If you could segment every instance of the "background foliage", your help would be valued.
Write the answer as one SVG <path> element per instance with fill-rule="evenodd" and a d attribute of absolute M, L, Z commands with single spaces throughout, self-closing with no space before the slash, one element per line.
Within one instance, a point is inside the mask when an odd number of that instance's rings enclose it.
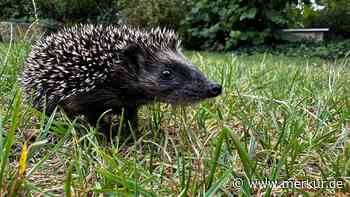
<path fill-rule="evenodd" d="M 238 55 L 249 55 L 260 54 L 266 53 L 276 55 L 281 55 L 291 57 L 301 57 L 306 58 L 317 57 L 323 59 L 331 60 L 333 61 L 342 58 L 349 57 L 350 53 L 350 39 L 341 40 L 320 42 L 315 43 L 313 42 L 304 42 L 284 43 L 268 45 L 253 46 L 249 46 L 241 47 L 233 52 Z"/>
<path fill-rule="evenodd" d="M 64 23 L 77 23 L 81 22 L 104 23 L 116 23 L 121 19 L 118 16 L 118 5 L 116 0 L 106 0 L 102 1 L 96 0 L 49 0 L 51 1 L 43 0 L 38 0 L 37 3 L 40 17 L 57 21 Z"/>
<path fill-rule="evenodd" d="M 346 38 L 350 38 L 350 0 L 323 0 L 318 3 L 325 6 L 325 9 L 316 11 L 306 6 L 304 10 L 305 14 L 303 21 L 304 26 L 309 27 L 327 27 L 331 29 L 332 35 L 331 33 L 332 38 L 337 37 Z"/>
<path fill-rule="evenodd" d="M 243 44 L 252 44 L 257 45 L 275 40 L 278 34 L 274 34 L 275 31 L 283 27 L 286 27 L 290 19 L 287 8 L 297 2 L 290 0 L 272 0 L 266 1 L 254 0 L 250 1 L 238 0 L 220 0 L 216 1 L 204 0 L 198 0 L 191 12 L 184 22 L 185 27 L 187 34 L 187 38 L 188 42 L 192 48 L 201 48 L 221 50 L 229 50 Z"/>
<path fill-rule="evenodd" d="M 314 4 L 310 4 L 309 0 L 270 0 L 266 1 L 256 0 L 218 0 L 214 1 L 206 0 L 106 0 L 102 1 L 96 0 L 35 0 L 39 17 L 44 24 L 54 29 L 63 24 L 88 23 L 103 23 L 114 24 L 127 23 L 137 26 L 165 26 L 175 29 L 180 33 L 186 47 L 190 49 L 205 50 L 231 51 L 241 47 L 254 46 L 254 51 L 258 45 L 271 45 L 281 42 L 281 35 L 277 30 L 288 27 L 330 27 L 332 34 L 332 38 L 350 38 L 350 20 L 344 20 L 350 18 L 350 0 L 317 0 L 317 3 L 326 7 L 321 10 L 313 10 Z M 0 19 L 5 21 L 12 20 L 29 22 L 34 20 L 33 6 L 30 0 L 1 0 L 0 5 Z M 261 46 L 262 51 L 267 47 Z"/>
<path fill-rule="evenodd" d="M 170 27 L 176 29 L 180 29 L 180 21 L 185 17 L 191 6 L 193 2 L 190 0 L 120 0 L 119 5 L 122 15 L 126 17 L 128 23 L 133 25 L 140 26 L 155 26 L 157 25 Z"/>
<path fill-rule="evenodd" d="M 67 25 L 77 23 L 119 23 L 122 19 L 118 11 L 118 5 L 116 0 L 105 0 L 103 1 L 95 0 L 35 0 L 38 15 L 42 23 L 47 26 L 51 30 L 55 30 L 65 23 Z M 34 8 L 32 1 L 24 0 L 5 0 L 0 2 L 0 20 L 8 21 L 29 22 L 34 21 Z"/>
<path fill-rule="evenodd" d="M 50 22 L 70 24 L 75 23 L 123 23 L 127 22 L 133 25 L 142 26 L 153 26 L 158 25 L 165 26 L 169 26 L 173 28 L 178 29 L 181 19 L 183 19 L 188 11 L 192 2 L 191 0 L 105 0 L 103 1 L 95 0 L 35 0 L 38 8 L 38 14 L 40 18 Z M 29 22 L 34 20 L 33 6 L 31 1 L 25 0 L 5 0 L 0 2 L 0 20 L 11 20 Z"/>
<path fill-rule="evenodd" d="M 29 20 L 34 16 L 32 3 L 31 1 L 19 0 L 1 0 L 0 3 L 0 20 L 16 19 Z"/>

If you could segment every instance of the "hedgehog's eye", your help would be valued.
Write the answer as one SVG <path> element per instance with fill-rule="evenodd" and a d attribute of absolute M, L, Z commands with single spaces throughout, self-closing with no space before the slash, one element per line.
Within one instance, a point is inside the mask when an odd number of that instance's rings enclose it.
<path fill-rule="evenodd" d="M 173 78 L 173 75 L 171 71 L 169 70 L 163 70 L 161 73 L 161 78 L 167 80 L 169 80 Z"/>

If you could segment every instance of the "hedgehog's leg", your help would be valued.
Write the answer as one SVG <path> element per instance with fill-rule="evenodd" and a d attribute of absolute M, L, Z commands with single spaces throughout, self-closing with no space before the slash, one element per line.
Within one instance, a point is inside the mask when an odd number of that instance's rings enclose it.
<path fill-rule="evenodd" d="M 90 107 L 86 107 L 90 109 L 91 110 L 87 110 L 84 112 L 84 116 L 91 126 L 96 127 L 108 140 L 109 141 L 114 138 L 115 129 L 113 126 L 113 114 L 110 110 L 110 112 L 105 112 L 97 108 Z"/>
<path fill-rule="evenodd" d="M 102 112 L 95 108 L 90 107 L 91 110 L 85 112 L 85 116 L 90 124 L 93 126 L 98 126 L 102 133 L 106 136 L 109 141 L 115 138 L 118 134 L 119 129 L 121 129 L 120 138 L 125 139 L 132 134 L 130 132 L 136 132 L 137 124 L 137 108 L 126 108 L 123 110 L 117 107 L 117 113 L 115 110 Z M 123 113 L 123 120 L 121 120 L 121 116 Z"/>
<path fill-rule="evenodd" d="M 136 107 L 128 107 L 123 109 L 125 109 L 124 115 L 125 119 L 125 121 L 124 121 L 127 126 L 127 129 L 128 131 L 136 133 L 138 128 L 136 127 L 138 126 L 137 121 L 138 123 L 137 116 L 138 108 Z"/>
<path fill-rule="evenodd" d="M 94 110 L 89 110 L 91 111 L 86 111 L 84 114 L 85 117 L 91 126 L 95 127 L 98 125 L 96 124 L 101 124 L 101 120 L 99 123 L 99 119 L 102 114 L 103 114 L 103 112 L 99 112 Z"/>
<path fill-rule="evenodd" d="M 59 104 L 63 109 L 66 113 L 66 114 L 69 118 L 74 119 L 76 115 L 83 114 L 84 109 L 83 106 L 77 101 L 79 100 L 74 97 L 70 97 L 60 102 Z"/>
<path fill-rule="evenodd" d="M 122 129 L 120 134 L 122 138 L 127 138 L 127 137 L 132 135 L 132 133 L 137 133 L 137 114 L 138 110 L 137 106 L 133 107 L 124 107 L 122 108 L 118 107 L 114 107 L 113 110 L 113 114 L 117 115 L 117 119 L 118 124 L 114 124 L 113 132 L 111 133 L 113 138 L 114 137 L 117 136 L 120 128 Z M 122 125 L 119 124 L 121 123 Z"/>
<path fill-rule="evenodd" d="M 93 104 L 84 102 L 81 101 L 84 101 L 81 97 L 73 96 L 62 101 L 60 104 L 66 113 L 66 114 L 69 118 L 73 119 L 78 115 L 84 115 L 84 116 L 87 121 L 91 126 L 95 127 L 98 122 L 99 117 L 102 115 L 103 111 L 99 108 Z"/>

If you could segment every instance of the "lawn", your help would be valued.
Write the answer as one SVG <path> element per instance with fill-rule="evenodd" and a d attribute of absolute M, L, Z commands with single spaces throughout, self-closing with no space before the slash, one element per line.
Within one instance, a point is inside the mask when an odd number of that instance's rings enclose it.
<path fill-rule="evenodd" d="M 215 99 L 208 100 L 192 106 L 174 108 L 168 105 L 157 103 L 143 107 L 139 114 L 139 123 L 142 137 L 132 138 L 132 142 L 126 143 L 117 139 L 112 144 L 102 140 L 98 131 L 78 120 L 68 120 L 59 109 L 52 117 L 47 117 L 33 109 L 23 101 L 18 83 L 21 66 L 30 49 L 29 45 L 20 43 L 12 45 L 0 45 L 0 156 L 1 160 L 0 171 L 1 194 L 19 195 L 70 196 L 98 196 L 103 193 L 118 196 L 140 195 L 145 196 L 230 196 L 237 194 L 241 196 L 258 195 L 335 195 L 345 195 L 349 189 L 350 155 L 349 121 L 350 115 L 350 64 L 347 59 L 329 62 L 318 59 L 293 58 L 263 54 L 248 56 L 236 56 L 228 53 L 186 52 L 187 56 L 211 79 L 221 82 L 224 88 L 223 94 Z M 274 187 L 264 186 L 263 181 L 279 184 Z M 303 186 L 298 185 L 301 181 L 311 183 Z M 285 185 L 286 181 L 290 181 L 293 185 Z"/>

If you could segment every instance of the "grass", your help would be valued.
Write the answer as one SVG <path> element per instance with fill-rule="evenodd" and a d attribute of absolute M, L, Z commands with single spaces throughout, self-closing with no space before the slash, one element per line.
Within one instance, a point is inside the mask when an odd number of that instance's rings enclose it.
<path fill-rule="evenodd" d="M 349 63 L 346 59 L 330 62 L 317 59 L 290 58 L 263 54 L 251 56 L 234 56 L 230 54 L 195 52 L 186 53 L 210 79 L 216 80 L 223 84 L 224 92 L 220 97 L 202 102 L 194 106 L 174 108 L 168 105 L 157 103 L 143 107 L 139 114 L 140 118 L 140 126 L 143 136 L 128 144 L 119 141 L 109 144 L 99 138 L 99 132 L 75 120 L 68 120 L 59 110 L 48 118 L 33 109 L 23 101 L 18 83 L 21 66 L 30 48 L 26 43 L 11 44 L 0 44 L 0 160 L 0 196 L 32 195 L 49 196 L 97 196 L 101 194 L 112 196 L 206 196 L 295 195 L 346 195 L 349 190 L 350 154 L 349 124 L 350 106 L 350 78 Z M 253 183 L 264 180 L 275 181 L 311 181 L 322 180 L 326 182 L 338 181 L 340 187 L 319 187 L 315 188 L 295 186 L 274 187 L 259 187 Z"/>

